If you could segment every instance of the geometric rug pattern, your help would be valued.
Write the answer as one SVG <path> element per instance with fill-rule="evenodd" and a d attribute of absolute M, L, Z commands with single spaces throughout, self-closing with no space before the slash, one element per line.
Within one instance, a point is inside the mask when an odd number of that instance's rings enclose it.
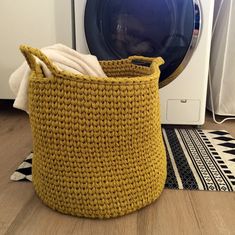
<path fill-rule="evenodd" d="M 165 144 L 167 150 L 168 166 L 168 172 L 166 184 L 166 188 L 176 189 L 175 188 L 181 189 L 200 190 L 223 191 L 235 191 L 235 139 L 226 131 L 201 130 L 195 129 L 163 129 L 163 133 Z"/>
<path fill-rule="evenodd" d="M 223 130 L 218 131 L 212 130 L 188 129 L 162 128 L 163 137 L 167 154 L 167 178 L 165 188 L 174 189 L 200 190 L 221 191 L 235 191 L 235 139 L 227 132 Z M 30 153 L 11 176 L 11 180 L 16 181 L 32 181 L 32 165 L 33 153 Z"/>
<path fill-rule="evenodd" d="M 19 166 L 15 172 L 11 175 L 10 179 L 14 181 L 32 181 L 32 161 L 33 153 L 30 153 Z"/>

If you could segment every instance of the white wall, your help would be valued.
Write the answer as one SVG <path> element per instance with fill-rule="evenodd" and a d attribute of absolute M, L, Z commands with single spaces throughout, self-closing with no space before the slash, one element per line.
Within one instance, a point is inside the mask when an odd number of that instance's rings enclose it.
<path fill-rule="evenodd" d="M 18 1 L 8 0 L 1 0 L 0 3 L 0 99 L 9 99 L 14 97 L 10 90 L 8 83 L 9 76 L 24 60 L 24 59 L 19 50 L 19 45 L 26 44 L 39 48 L 57 43 L 62 43 L 68 46 L 72 47 L 72 38 L 71 15 L 71 0 L 22 0 Z"/>
<path fill-rule="evenodd" d="M 235 21 L 235 2 L 232 0 L 215 0 L 215 7 L 214 22 L 217 17 L 217 23 L 215 28 L 213 37 L 212 41 L 210 63 L 211 82 L 212 88 L 212 95 L 215 113 L 219 115 L 226 116 L 235 116 L 235 64 L 234 60 L 235 56 L 235 29 L 234 25 Z M 208 92 L 208 99 L 207 106 L 209 110 L 212 110 L 212 106 L 210 98 L 210 92 Z"/>

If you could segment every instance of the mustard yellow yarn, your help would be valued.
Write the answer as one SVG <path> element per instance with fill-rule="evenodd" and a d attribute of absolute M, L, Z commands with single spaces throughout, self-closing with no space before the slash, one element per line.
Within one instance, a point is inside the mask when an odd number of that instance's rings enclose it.
<path fill-rule="evenodd" d="M 63 71 L 59 71 L 46 56 L 42 54 L 40 50 L 25 46 L 21 46 L 21 50 L 33 71 L 30 78 L 29 95 L 30 120 L 33 134 L 33 183 L 36 192 L 45 204 L 54 209 L 63 213 L 79 216 L 105 218 L 120 216 L 132 212 L 149 204 L 159 197 L 163 189 L 166 177 L 166 156 L 161 132 L 158 87 L 158 79 L 160 74 L 159 65 L 163 63 L 162 58 L 131 57 L 127 59 L 112 61 L 100 61 L 101 65 L 108 77 L 102 78 L 76 75 Z M 52 72 L 52 77 L 45 78 L 34 56 L 40 58 Z M 133 60 L 142 60 L 152 62 L 150 67 L 132 64 Z"/>

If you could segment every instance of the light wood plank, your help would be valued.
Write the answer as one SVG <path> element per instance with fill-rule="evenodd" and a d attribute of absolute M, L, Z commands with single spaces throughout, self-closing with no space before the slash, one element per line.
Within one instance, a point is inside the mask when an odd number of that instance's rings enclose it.
<path fill-rule="evenodd" d="M 34 195 L 25 207 L 20 211 L 15 219 L 9 228 L 6 233 L 10 235 L 14 234 L 18 235 L 19 234 L 29 235 L 56 234 L 61 235 L 68 234 L 72 234 L 78 218 L 75 217 L 64 215 L 54 211 L 43 204 L 38 197 Z"/>
<path fill-rule="evenodd" d="M 14 221 L 22 209 L 28 207 L 28 203 L 32 198 L 34 194 L 34 191 L 31 185 L 27 183 L 23 183 L 23 181 L 20 185 L 16 185 L 14 182 L 10 182 L 6 188 L 0 192 L 0 234 L 5 234 L 5 233 Z M 23 217 L 20 219 L 24 219 Z"/>
<path fill-rule="evenodd" d="M 191 191 L 189 194 L 190 199 L 192 204 L 202 232 L 202 234 L 213 234 L 230 235 L 235 234 L 235 193 L 231 192 L 221 192 L 195 191 Z"/>
<path fill-rule="evenodd" d="M 28 200 L 33 196 L 34 192 L 32 185 L 25 183 L 20 183 L 19 185 L 15 183 L 10 181 L 10 176 L 22 161 L 25 157 L 27 153 L 31 151 L 32 145 L 32 141 L 28 119 L 27 115 L 22 112 L 10 109 L 11 110 L 0 111 L 0 178 L 0 234 L 4 234 L 4 233 L 12 223 L 19 212 L 23 208 L 27 205 Z"/>
<path fill-rule="evenodd" d="M 159 200 L 158 200 L 150 206 L 143 209 L 138 213 L 138 230 L 139 234 L 157 235 L 164 234 L 172 234 L 176 235 L 187 234 L 201 234 L 200 228 L 196 217 L 187 191 L 183 190 L 173 190 L 165 189 Z"/>
<path fill-rule="evenodd" d="M 73 235 L 135 235 L 139 234 L 137 230 L 137 218 L 138 212 L 135 212 L 121 217 L 103 220 L 91 219 L 78 219 L 77 223 L 74 230 Z"/>
<path fill-rule="evenodd" d="M 231 135 L 235 137 L 235 120 L 229 120 L 225 122 L 222 124 L 217 124 L 213 122 L 212 118 L 212 114 L 208 111 L 206 115 L 206 119 L 205 124 L 201 127 L 204 129 L 220 130 L 224 130 L 228 131 Z M 218 120 L 221 120 L 225 117 L 217 117 Z"/>

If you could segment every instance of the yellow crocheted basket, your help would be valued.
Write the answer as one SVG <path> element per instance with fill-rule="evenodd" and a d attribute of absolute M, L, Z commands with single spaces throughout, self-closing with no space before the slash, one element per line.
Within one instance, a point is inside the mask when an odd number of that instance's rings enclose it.
<path fill-rule="evenodd" d="M 59 70 L 40 50 L 26 46 L 20 47 L 32 71 L 29 81 L 29 102 L 30 120 L 33 137 L 33 184 L 37 194 L 45 204 L 54 209 L 63 213 L 79 216 L 98 218 L 108 218 L 123 215 L 132 212 L 149 204 L 159 197 L 164 187 L 166 176 L 166 156 L 162 137 L 160 121 L 158 81 L 160 74 L 159 66 L 164 63 L 162 58 L 148 58 L 140 56 L 133 56 L 126 59 L 111 61 L 99 61 L 107 77 L 94 77 L 83 75 L 79 75 Z M 35 57 L 43 61 L 52 73 L 51 77 L 45 77 Z M 136 65 L 133 61 L 144 61 L 150 63 L 150 66 Z"/>

